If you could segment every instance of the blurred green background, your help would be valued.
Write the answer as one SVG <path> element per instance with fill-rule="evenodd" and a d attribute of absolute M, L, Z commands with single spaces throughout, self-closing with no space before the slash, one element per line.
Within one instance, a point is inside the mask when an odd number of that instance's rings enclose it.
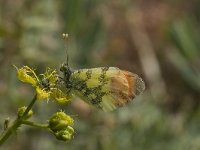
<path fill-rule="evenodd" d="M 59 109 L 63 110 L 74 117 L 76 134 L 72 140 L 68 143 L 57 141 L 53 135 L 46 131 L 24 126 L 2 146 L 2 150 L 53 150 L 57 149 L 84 150 L 173 150 L 200 150 L 200 42 L 200 0 L 194 0 L 119 0 L 57 0 L 0 0 L 0 128 L 3 129 L 3 123 L 6 117 L 10 117 L 12 121 L 16 116 L 17 108 L 28 104 L 34 94 L 32 87 L 18 81 L 13 64 L 20 66 L 27 65 L 36 69 L 38 73 L 43 73 L 47 67 L 58 68 L 66 60 L 66 56 L 62 36 L 63 32 L 69 33 L 68 51 L 71 65 L 74 69 L 107 66 L 115 66 L 138 74 L 145 80 L 147 88 L 143 95 L 138 97 L 128 106 L 109 113 L 105 113 L 89 106 L 77 98 L 69 106 L 60 106 L 52 102 L 47 103 L 43 101 L 37 102 L 34 108 L 35 116 L 31 119 L 43 122 Z"/>

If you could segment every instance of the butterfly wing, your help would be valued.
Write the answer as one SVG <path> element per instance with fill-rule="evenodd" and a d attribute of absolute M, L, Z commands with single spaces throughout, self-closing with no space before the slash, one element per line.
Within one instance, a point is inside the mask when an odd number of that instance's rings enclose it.
<path fill-rule="evenodd" d="M 101 68 L 81 69 L 76 71 L 72 74 L 71 78 L 73 85 L 72 87 L 73 89 L 74 94 L 78 96 L 88 103 L 97 107 L 105 111 L 111 111 L 117 108 L 125 105 L 129 102 L 133 100 L 136 95 L 138 95 L 144 91 L 145 87 L 145 85 L 141 78 L 137 75 L 130 72 L 121 70 L 115 67 L 99 67 Z"/>

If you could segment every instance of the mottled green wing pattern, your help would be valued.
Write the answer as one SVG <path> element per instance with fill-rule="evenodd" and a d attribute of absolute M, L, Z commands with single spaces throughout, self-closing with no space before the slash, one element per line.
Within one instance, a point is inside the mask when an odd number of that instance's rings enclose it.
<path fill-rule="evenodd" d="M 119 107 L 123 106 L 127 103 L 131 101 L 135 96 L 143 92 L 143 91 L 145 87 L 144 83 L 141 78 L 137 76 L 137 75 L 127 71 L 124 71 L 114 67 L 98 67 L 100 68 L 82 69 L 76 71 L 72 74 L 70 79 L 72 84 L 72 93 L 78 96 L 88 103 L 92 105 L 105 111 L 111 111 Z"/>

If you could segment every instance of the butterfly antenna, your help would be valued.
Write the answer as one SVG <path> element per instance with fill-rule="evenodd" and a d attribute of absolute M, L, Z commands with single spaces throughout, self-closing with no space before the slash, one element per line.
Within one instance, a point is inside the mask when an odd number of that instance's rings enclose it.
<path fill-rule="evenodd" d="M 67 67 L 69 65 L 69 61 L 68 50 L 67 52 L 68 48 L 67 44 L 69 35 L 67 33 L 63 33 L 62 35 L 65 43 L 64 44 L 66 52 L 67 58 L 66 63 L 67 61 Z"/>

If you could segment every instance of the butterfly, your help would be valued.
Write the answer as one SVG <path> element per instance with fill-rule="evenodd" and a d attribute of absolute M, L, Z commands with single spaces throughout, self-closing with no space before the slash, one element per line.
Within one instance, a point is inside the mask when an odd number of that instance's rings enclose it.
<path fill-rule="evenodd" d="M 122 70 L 116 67 L 101 67 L 88 69 L 84 69 L 72 70 L 68 65 L 68 63 L 63 63 L 60 69 L 63 74 L 62 80 L 65 86 L 66 90 L 69 95 L 74 95 L 79 97 L 86 102 L 106 112 L 114 110 L 119 107 L 124 106 L 131 101 L 138 95 L 139 95 L 143 92 L 145 88 L 145 84 L 143 80 L 136 74 L 132 73 L 128 71 Z"/>

